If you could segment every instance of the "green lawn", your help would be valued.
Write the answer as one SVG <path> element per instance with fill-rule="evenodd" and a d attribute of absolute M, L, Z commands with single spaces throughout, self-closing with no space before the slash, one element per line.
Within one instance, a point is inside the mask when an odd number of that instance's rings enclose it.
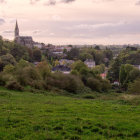
<path fill-rule="evenodd" d="M 15 92 L 2 89 L 0 91 L 0 140 L 14 140 L 18 139 L 29 140 L 61 140 L 65 139 L 70 140 L 103 140 L 105 139 L 110 140 L 114 139 L 115 140 L 124 139 L 129 140 L 133 140 L 135 139 L 140 140 L 140 105 L 132 105 L 122 100 L 116 99 L 117 100 L 107 99 L 109 100 L 97 99 L 99 98 L 93 100 L 63 96 L 55 95 L 56 96 L 50 95 L 36 94 L 25 92 Z"/>

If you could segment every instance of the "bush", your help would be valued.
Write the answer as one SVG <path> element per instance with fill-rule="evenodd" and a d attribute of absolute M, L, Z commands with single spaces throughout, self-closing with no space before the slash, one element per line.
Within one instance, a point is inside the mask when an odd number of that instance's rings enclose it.
<path fill-rule="evenodd" d="M 6 85 L 6 89 L 7 88 L 11 90 L 14 90 L 23 91 L 23 87 L 16 81 L 8 81 Z"/>
<path fill-rule="evenodd" d="M 102 91 L 107 92 L 110 88 L 111 90 L 111 85 L 109 81 L 107 80 L 102 80 Z"/>
<path fill-rule="evenodd" d="M 37 66 L 37 69 L 44 80 L 45 79 L 51 74 L 51 69 L 49 65 L 46 61 L 42 61 L 44 62 L 40 62 Z"/>
<path fill-rule="evenodd" d="M 0 85 L 5 86 L 7 82 L 15 80 L 15 77 L 11 74 L 9 74 L 2 72 L 0 74 Z"/>
<path fill-rule="evenodd" d="M 49 77 L 46 81 L 47 86 L 50 87 L 57 87 L 57 88 L 65 90 L 69 92 L 76 93 L 77 93 L 78 89 L 79 90 L 84 86 L 82 82 L 79 78 L 79 77 L 72 75 L 67 75 L 60 73 L 54 73 L 56 74 L 51 74 L 53 75 Z"/>
<path fill-rule="evenodd" d="M 31 86 L 36 89 L 40 89 L 38 90 L 44 89 L 45 86 L 43 81 L 41 80 L 34 80 L 34 82 L 33 80 L 31 84 L 30 82 L 30 86 Z"/>
<path fill-rule="evenodd" d="M 95 99 L 95 96 L 91 94 L 86 94 L 88 95 L 84 95 L 83 98 L 88 99 Z"/>
<path fill-rule="evenodd" d="M 17 70 L 17 74 L 16 72 L 18 82 L 22 85 L 25 86 L 29 86 L 27 85 L 33 86 L 34 84 L 33 85 L 34 81 L 42 80 L 41 79 L 39 72 L 34 68 L 36 67 L 29 66 L 27 67 L 26 67 L 22 69 Z"/>
<path fill-rule="evenodd" d="M 3 75 L 4 74 L 0 73 L 0 86 L 4 86 L 6 83 L 6 82 L 3 77 Z"/>
<path fill-rule="evenodd" d="M 129 87 L 128 91 L 133 94 L 140 94 L 140 86 L 139 88 L 140 84 L 140 79 L 138 79 L 133 82 L 135 83 L 131 83 L 130 82 Z"/>
<path fill-rule="evenodd" d="M 93 90 L 99 92 L 101 92 L 102 87 L 101 83 L 98 79 L 92 78 L 88 78 L 87 81 L 87 86 L 91 88 Z"/>

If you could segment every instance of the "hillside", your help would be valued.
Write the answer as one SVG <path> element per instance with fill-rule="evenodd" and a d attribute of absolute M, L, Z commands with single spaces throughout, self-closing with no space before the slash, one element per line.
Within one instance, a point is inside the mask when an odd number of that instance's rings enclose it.
<path fill-rule="evenodd" d="M 0 94 L 0 140 L 13 140 L 17 139 L 30 140 L 60 140 L 64 139 L 71 140 L 75 140 L 108 139 L 140 139 L 140 107 L 139 105 L 140 101 L 140 96 L 120 95 L 115 94 L 113 95 L 105 95 L 100 98 L 99 96 L 94 99 L 87 99 L 75 97 L 59 95 L 55 95 L 51 93 L 39 94 L 32 93 L 26 92 L 19 92 L 6 90 L 1 87 Z M 85 96 L 88 98 L 89 96 Z M 130 101 L 133 100 L 133 102 Z"/>

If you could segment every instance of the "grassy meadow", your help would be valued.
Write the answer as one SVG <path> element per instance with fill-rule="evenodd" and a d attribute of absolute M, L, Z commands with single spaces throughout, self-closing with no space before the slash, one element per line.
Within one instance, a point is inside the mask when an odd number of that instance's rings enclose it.
<path fill-rule="evenodd" d="M 140 140 L 140 97 L 122 94 L 115 94 L 107 95 L 109 94 L 99 95 L 94 94 L 92 95 L 81 95 L 81 97 L 76 96 L 72 96 L 58 95 L 50 93 L 39 94 L 27 92 L 21 92 L 11 91 L 1 88 L 0 91 L 0 140 L 20 140 L 18 139 L 27 140 L 118 140 L 122 139 L 127 140 Z"/>

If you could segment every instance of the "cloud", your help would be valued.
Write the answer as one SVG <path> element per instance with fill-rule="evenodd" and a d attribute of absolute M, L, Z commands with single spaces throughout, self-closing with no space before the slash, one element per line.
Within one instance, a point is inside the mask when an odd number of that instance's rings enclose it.
<path fill-rule="evenodd" d="M 140 5 L 140 0 L 136 2 L 136 5 Z"/>
<path fill-rule="evenodd" d="M 53 6 L 57 4 L 63 3 L 67 3 L 65 4 L 70 3 L 71 3 L 77 0 L 48 0 L 44 2 L 44 5 L 47 6 Z M 42 1 L 43 3 L 43 0 L 30 0 L 30 3 L 33 4 L 38 3 L 36 2 Z"/>
<path fill-rule="evenodd" d="M 39 30 L 35 30 L 34 29 L 33 34 L 37 34 L 36 35 L 41 33 L 41 31 Z"/>
<path fill-rule="evenodd" d="M 106 2 L 111 2 L 116 0 L 91 0 L 95 3 L 99 3 Z"/>
<path fill-rule="evenodd" d="M 106 27 L 111 27 L 109 28 L 114 27 L 115 27 L 119 26 L 124 25 L 127 23 L 123 21 L 121 21 L 116 23 L 111 22 L 113 23 L 109 22 L 104 23 L 90 24 L 81 24 L 69 27 L 64 27 L 64 29 L 71 30 L 93 30 Z"/>
<path fill-rule="evenodd" d="M 6 1 L 4 0 L 0 0 L 0 3 L 6 3 Z"/>
<path fill-rule="evenodd" d="M 77 0 L 63 0 L 60 2 L 64 3 L 68 3 L 76 1 Z"/>
<path fill-rule="evenodd" d="M 30 0 L 30 4 L 35 4 L 41 0 Z"/>
<path fill-rule="evenodd" d="M 0 19 L 0 25 L 4 24 L 5 22 L 5 20 L 1 18 Z"/>
<path fill-rule="evenodd" d="M 56 0 L 49 0 L 48 2 L 44 3 L 44 5 L 51 6 L 56 5 Z"/>
<path fill-rule="evenodd" d="M 10 30 L 6 30 L 2 32 L 5 34 L 13 34 L 15 32 Z"/>

